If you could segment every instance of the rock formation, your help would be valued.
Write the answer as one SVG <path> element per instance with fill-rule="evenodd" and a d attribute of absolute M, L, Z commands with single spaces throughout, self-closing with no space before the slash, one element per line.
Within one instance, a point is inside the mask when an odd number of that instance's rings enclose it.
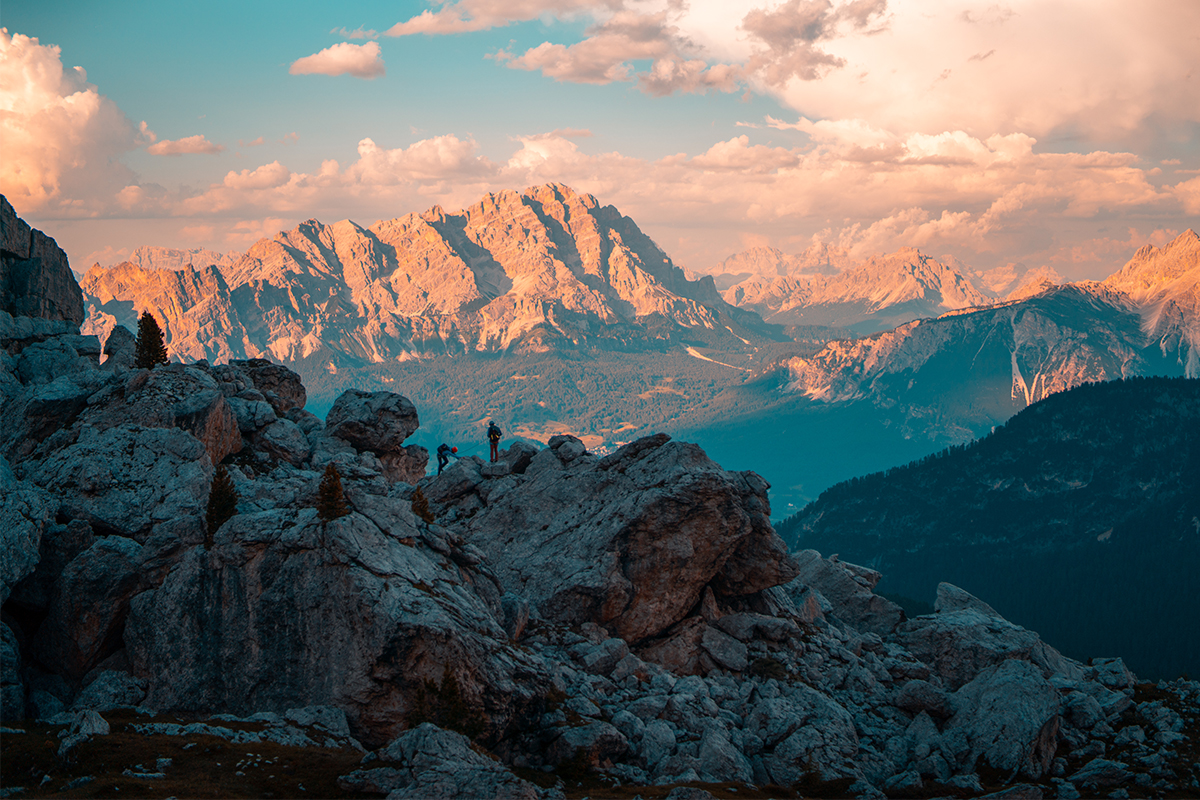
<path fill-rule="evenodd" d="M 5 392 L 0 464 L 4 620 L 0 630 L 0 693 L 6 727 L 27 715 L 61 731 L 60 764 L 95 738 L 113 735 L 194 736 L 312 748 L 375 748 L 339 778 L 342 790 L 425 796 L 562 797 L 513 775 L 512 769 L 586 769 L 623 784 L 721 783 L 799 786 L 865 797 L 927 790 L 967 796 L 1020 777 L 1028 797 L 1059 780 L 1059 792 L 1125 784 L 1166 792 L 1200 788 L 1178 754 L 1192 745 L 1187 724 L 1200 707 L 1200 685 L 1184 681 L 1161 685 L 1151 699 L 1119 659 L 1075 663 L 959 588 L 943 586 L 936 613 L 911 619 L 873 592 L 879 573 L 811 552 L 789 555 L 770 525 L 766 482 L 752 472 L 725 472 L 694 445 L 648 436 L 600 459 L 571 436 L 556 437 L 546 449 L 514 444 L 497 464 L 464 457 L 438 477 L 398 480 L 384 458 L 411 454 L 403 443 L 417 425 L 416 410 L 398 394 L 348 392 L 323 421 L 303 410 L 304 393 L 287 369 L 260 361 L 160 366 L 150 371 L 99 362 L 96 339 L 11 316 L 0 332 L 0 384 Z M 225 463 L 240 496 L 238 510 L 205 545 L 204 505 L 215 459 Z M 336 464 L 351 513 L 323 522 L 313 507 L 322 469 Z M 130 780 L 157 780 L 171 772 L 169 758 L 122 772 Z M 433 522 L 413 516 L 412 499 L 418 485 L 429 501 Z M 103 715 L 132 709 L 136 722 L 110 723 Z M 155 719 L 172 712 L 206 722 Z"/>

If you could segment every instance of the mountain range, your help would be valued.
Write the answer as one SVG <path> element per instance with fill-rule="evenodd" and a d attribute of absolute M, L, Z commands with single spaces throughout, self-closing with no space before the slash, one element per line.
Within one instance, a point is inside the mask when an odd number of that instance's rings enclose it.
<path fill-rule="evenodd" d="M 725 303 L 710 278 L 693 281 L 628 217 L 560 184 L 489 195 L 457 215 L 438 207 L 363 228 L 348 219 L 328 226 L 313 219 L 258 243 L 241 256 L 176 269 L 170 253 L 156 269 L 130 262 L 89 269 L 81 283 L 90 312 L 88 330 L 103 333 L 114 324 L 129 325 L 137 313 L 148 309 L 161 321 L 172 353 L 183 360 L 263 357 L 292 362 L 315 355 L 343 364 L 377 363 L 436 353 L 543 352 L 550 349 L 586 348 L 652 350 L 683 342 L 701 345 L 781 338 L 758 317 Z"/>

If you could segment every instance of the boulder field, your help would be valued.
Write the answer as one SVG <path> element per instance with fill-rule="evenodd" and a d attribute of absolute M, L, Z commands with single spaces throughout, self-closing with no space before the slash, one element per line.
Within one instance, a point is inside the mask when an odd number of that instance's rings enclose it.
<path fill-rule="evenodd" d="M 322 420 L 304 410 L 306 392 L 294 372 L 261 359 L 132 369 L 132 335 L 111 334 L 104 352 L 54 301 L 10 303 L 0 313 L 0 659 L 3 723 L 32 719 L 63 727 L 62 757 L 81 741 L 110 734 L 104 714 L 137 713 L 144 735 L 203 733 L 230 739 L 363 749 L 362 764 L 338 779 L 343 789 L 409 797 L 561 797 L 518 776 L 570 766 L 628 785 L 707 783 L 830 787 L 851 796 L 980 795 L 1004 784 L 1012 797 L 1190 793 L 1200 789 L 1192 763 L 1200 684 L 1184 681 L 1141 686 L 1118 657 L 1077 663 L 958 587 L 941 584 L 934 613 L 913 618 L 874 591 L 880 573 L 811 551 L 789 553 L 769 522 L 768 484 L 754 472 L 726 472 L 696 446 L 656 434 L 597 457 L 573 436 L 556 436 L 543 448 L 518 441 L 494 464 L 463 457 L 438 476 L 424 476 L 428 453 L 404 442 L 419 426 L 418 409 L 396 393 L 347 391 Z M 216 465 L 225 464 L 239 496 L 237 513 L 211 534 L 205 529 L 209 491 Z M 350 513 L 327 521 L 318 514 L 318 487 L 329 464 L 338 469 Z M 52 288 L 65 281 L 26 253 L 20 269 Z M 154 722 L 165 713 L 210 723 Z"/>

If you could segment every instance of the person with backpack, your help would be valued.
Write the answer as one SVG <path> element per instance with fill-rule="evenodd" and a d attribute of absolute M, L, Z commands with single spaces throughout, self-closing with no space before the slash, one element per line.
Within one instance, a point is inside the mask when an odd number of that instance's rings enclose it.
<path fill-rule="evenodd" d="M 493 464 L 498 460 L 498 445 L 502 437 L 502 431 L 494 420 L 490 420 L 487 430 L 487 437 L 490 444 L 490 459 Z"/>
<path fill-rule="evenodd" d="M 438 469 L 438 475 L 440 475 L 452 456 L 457 459 L 457 447 L 452 447 L 443 442 L 437 449 Z"/>

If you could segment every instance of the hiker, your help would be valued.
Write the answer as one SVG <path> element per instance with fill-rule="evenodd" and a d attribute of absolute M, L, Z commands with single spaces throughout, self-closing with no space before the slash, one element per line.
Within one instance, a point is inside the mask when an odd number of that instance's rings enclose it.
<path fill-rule="evenodd" d="M 494 464 L 498 459 L 498 445 L 502 437 L 502 431 L 497 425 L 494 420 L 490 420 L 487 430 L 487 435 L 490 445 L 490 459 Z"/>
<path fill-rule="evenodd" d="M 457 459 L 457 447 L 452 447 L 443 442 L 437 449 L 438 467 L 438 476 L 442 473 L 443 469 L 449 462 L 451 456 Z"/>

